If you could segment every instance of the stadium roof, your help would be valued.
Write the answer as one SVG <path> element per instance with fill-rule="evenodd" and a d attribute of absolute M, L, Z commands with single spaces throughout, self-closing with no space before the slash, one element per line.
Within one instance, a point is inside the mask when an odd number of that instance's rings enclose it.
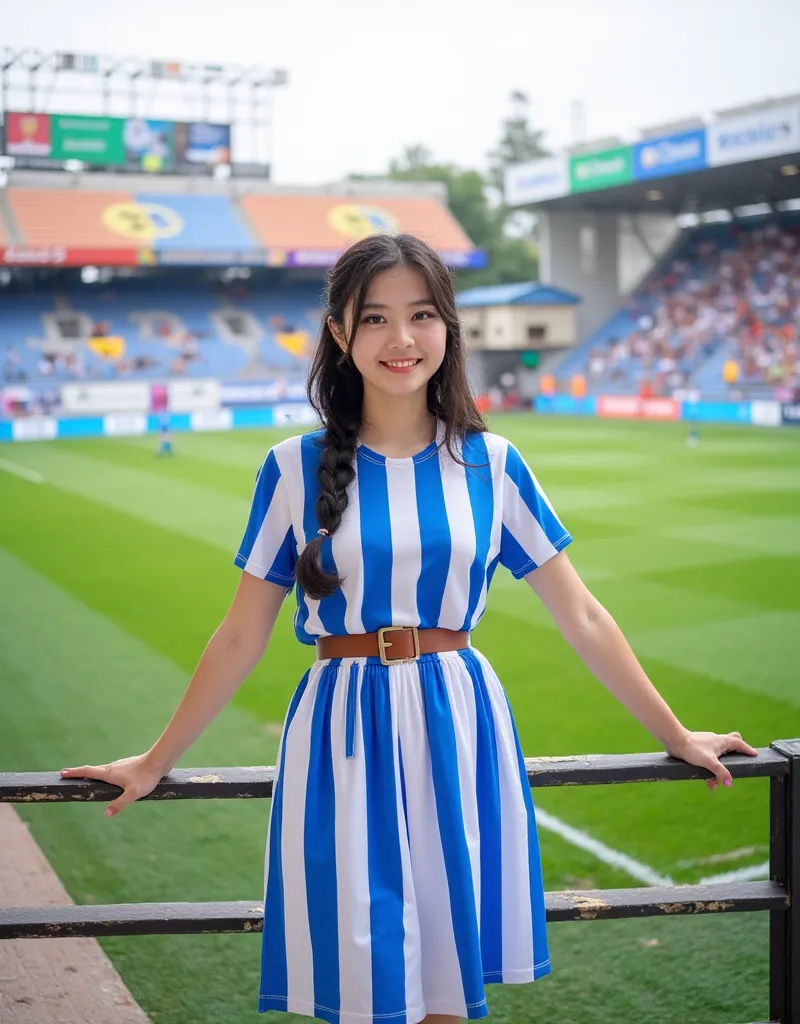
<path fill-rule="evenodd" d="M 580 303 L 580 297 L 566 290 L 552 285 L 545 285 L 538 282 L 522 282 L 524 283 L 470 288 L 457 295 L 457 305 L 463 308 L 508 305 L 574 305 Z"/>
<path fill-rule="evenodd" d="M 800 167 L 800 151 L 794 154 L 779 156 L 744 164 L 731 164 L 668 177 L 636 181 L 618 187 L 574 194 L 538 203 L 540 209 L 600 212 L 637 212 L 701 213 L 713 210 L 732 209 L 756 203 L 776 203 L 800 198 L 800 174 L 791 169 Z M 782 172 L 783 167 L 789 168 L 791 173 Z"/>
<path fill-rule="evenodd" d="M 615 138 L 597 140 L 558 154 L 510 167 L 506 171 L 506 201 L 512 206 L 537 206 L 547 210 L 603 212 L 662 211 L 677 214 L 697 214 L 720 209 L 730 210 L 762 203 L 773 204 L 800 199 L 800 97 L 792 96 L 722 112 L 709 124 L 691 119 L 642 131 L 640 139 L 627 143 Z"/>

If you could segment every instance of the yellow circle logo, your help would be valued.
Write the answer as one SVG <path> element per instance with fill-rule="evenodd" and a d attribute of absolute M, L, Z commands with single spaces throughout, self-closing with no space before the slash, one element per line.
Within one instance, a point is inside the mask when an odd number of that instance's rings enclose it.
<path fill-rule="evenodd" d="M 328 224 L 347 238 L 358 239 L 377 233 L 390 233 L 396 231 L 398 227 L 396 220 L 389 212 L 382 208 L 357 204 L 343 204 L 333 207 L 328 214 Z"/>
<path fill-rule="evenodd" d="M 111 204 L 103 210 L 102 221 L 106 228 L 113 232 L 133 241 L 148 243 L 163 239 L 176 237 L 184 228 L 184 221 L 175 210 L 159 204 L 149 203 L 124 202 Z"/>

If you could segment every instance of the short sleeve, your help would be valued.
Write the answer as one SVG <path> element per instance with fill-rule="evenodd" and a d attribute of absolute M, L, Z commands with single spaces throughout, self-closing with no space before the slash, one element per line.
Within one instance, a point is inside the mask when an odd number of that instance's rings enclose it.
<path fill-rule="evenodd" d="M 294 582 L 294 568 L 296 560 L 296 546 L 286 486 L 273 450 L 271 450 L 257 475 L 247 527 L 234 561 L 237 566 L 251 574 L 282 586 L 291 587 Z"/>
<path fill-rule="evenodd" d="M 540 566 L 568 545 L 573 539 L 559 519 L 528 465 L 513 445 L 508 443 L 502 490 L 503 499 L 500 562 L 518 579 Z"/>

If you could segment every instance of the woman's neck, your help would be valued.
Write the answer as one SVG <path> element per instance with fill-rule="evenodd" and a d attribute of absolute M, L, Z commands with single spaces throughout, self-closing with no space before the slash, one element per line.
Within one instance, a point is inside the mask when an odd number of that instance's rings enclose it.
<path fill-rule="evenodd" d="M 436 437 L 436 417 L 427 408 L 426 391 L 403 397 L 396 397 L 379 394 L 372 395 L 370 391 L 365 390 L 362 415 L 362 423 L 359 438 L 368 447 L 388 457 L 401 458 L 411 456 L 424 449 Z"/>

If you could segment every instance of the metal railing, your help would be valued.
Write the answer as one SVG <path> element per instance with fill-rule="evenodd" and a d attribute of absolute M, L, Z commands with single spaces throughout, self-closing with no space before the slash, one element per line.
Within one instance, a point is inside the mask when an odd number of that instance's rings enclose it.
<path fill-rule="evenodd" d="M 770 912 L 769 965 L 769 1008 L 771 1024 L 800 1024 L 800 739 L 777 741 L 760 750 L 757 758 L 734 754 L 721 759 L 735 778 L 770 778 L 770 879 L 762 881 L 730 881 L 703 884 L 553 892 L 546 894 L 547 921 L 571 921 L 758 911 Z M 0 908 L 0 939 L 157 934 L 260 932 L 263 926 L 263 900 L 259 901 L 40 906 Z M 707 772 L 662 754 L 637 754 L 527 758 L 525 763 L 531 788 L 541 787 L 697 780 L 709 777 Z M 144 800 L 270 798 L 275 768 L 237 768 L 173 769 Z M 92 780 L 62 779 L 56 772 L 0 774 L 0 802 L 40 804 L 50 802 L 107 802 L 119 794 L 119 788 Z"/>

